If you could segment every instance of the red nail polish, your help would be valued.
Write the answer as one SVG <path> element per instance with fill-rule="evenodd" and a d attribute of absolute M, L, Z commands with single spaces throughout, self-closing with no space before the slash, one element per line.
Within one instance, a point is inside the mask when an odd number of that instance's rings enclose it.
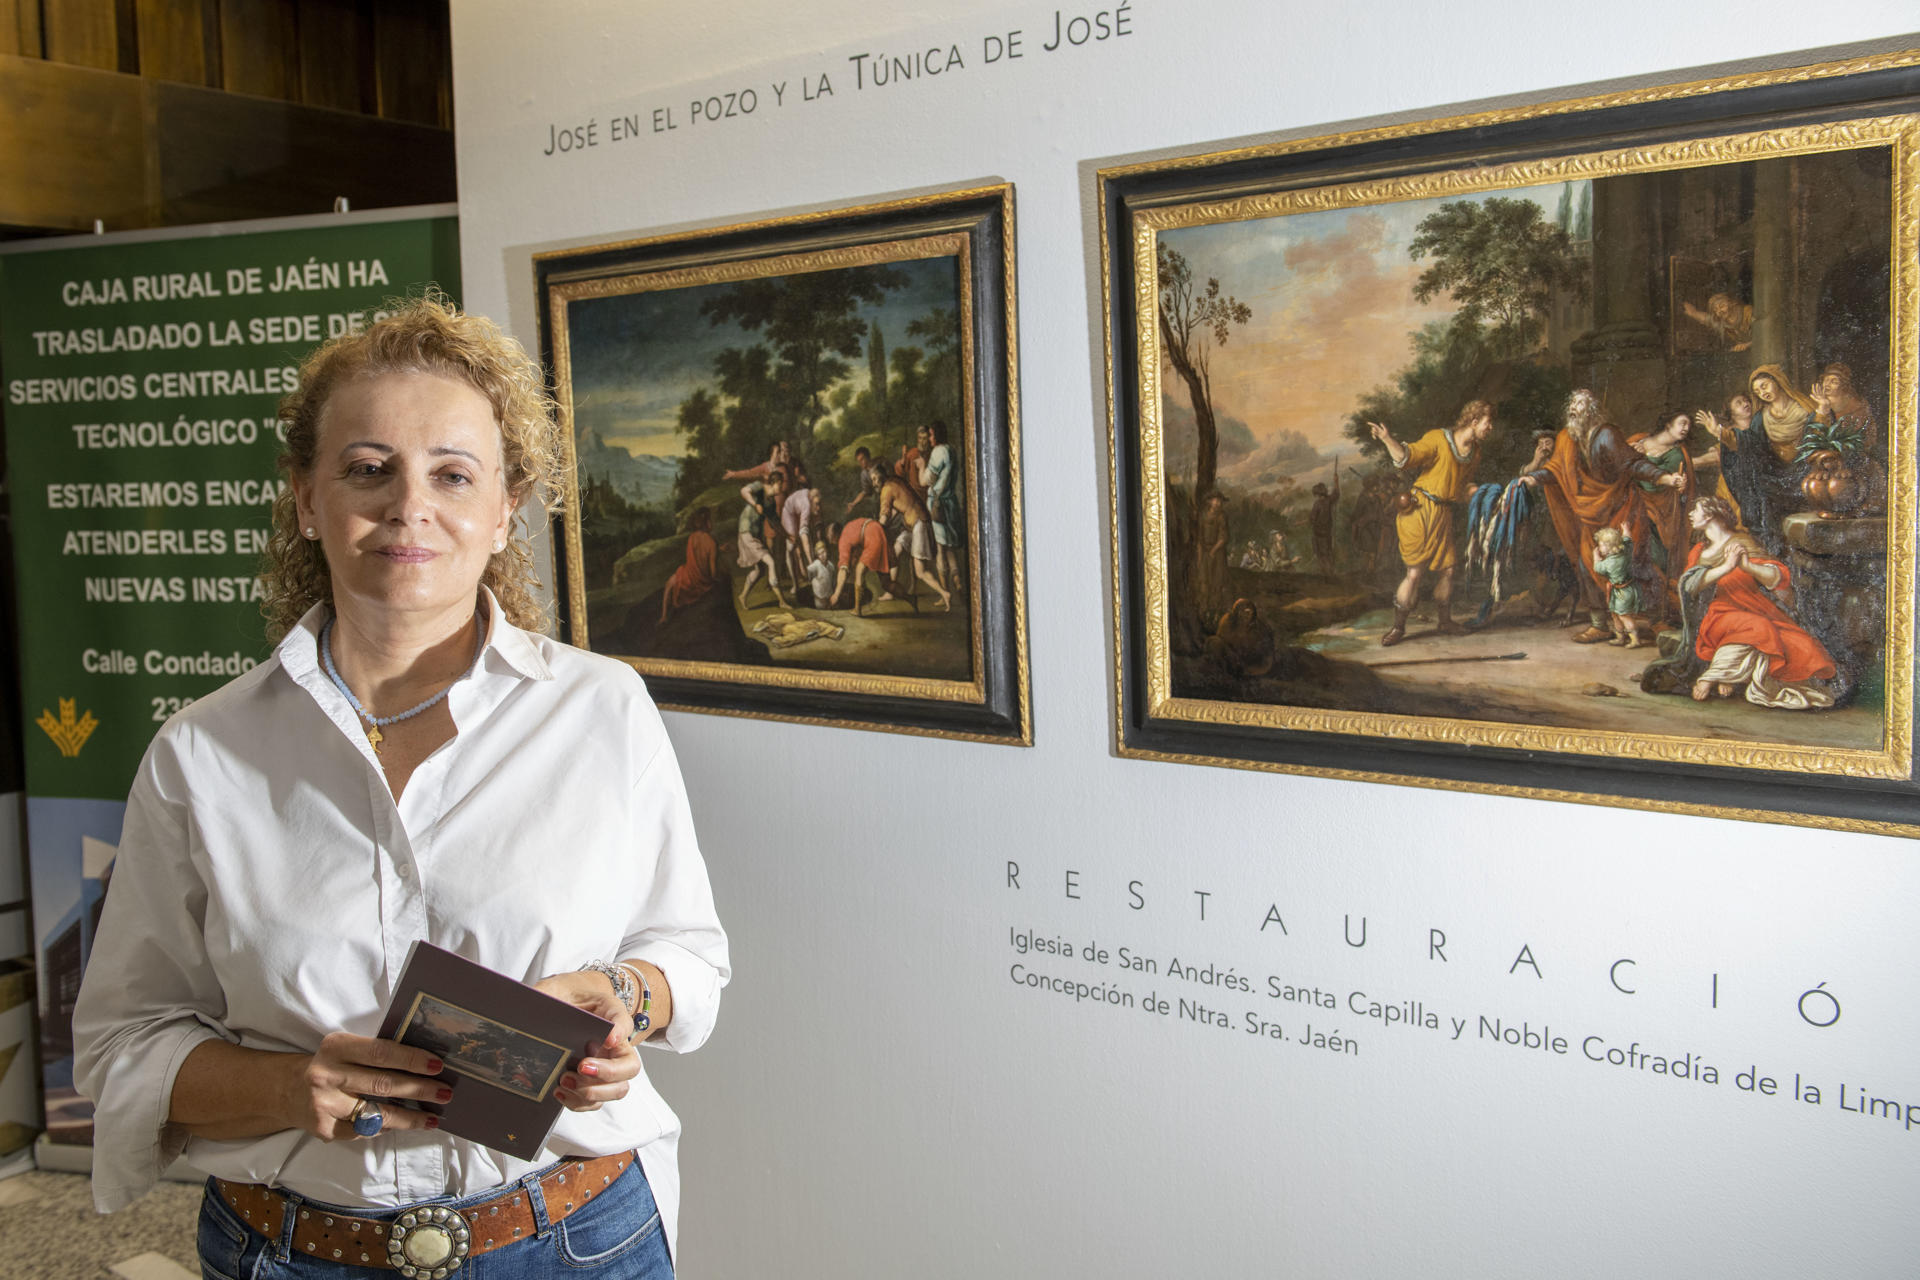
<path fill-rule="evenodd" d="M 438 1058 L 430 1058 L 426 1066 L 426 1074 L 439 1074 L 444 1068 L 444 1062 Z"/>
<path fill-rule="evenodd" d="M 453 1095 L 453 1090 L 449 1087 L 442 1087 L 436 1094 L 435 1101 L 439 1103 L 444 1103 L 450 1100 Z"/>
<path fill-rule="evenodd" d="M 425 1122 L 425 1127 L 429 1130 L 434 1130 L 439 1128 L 441 1123 L 438 1117 L 428 1116 Z"/>
<path fill-rule="evenodd" d="M 598 1065 L 589 1059 L 581 1063 L 579 1069 L 582 1073 L 591 1076 L 597 1076 L 600 1074 Z"/>

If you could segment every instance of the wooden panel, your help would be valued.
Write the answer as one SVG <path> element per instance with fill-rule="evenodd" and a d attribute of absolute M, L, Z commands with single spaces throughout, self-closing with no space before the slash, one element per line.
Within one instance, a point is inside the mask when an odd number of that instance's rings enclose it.
<path fill-rule="evenodd" d="M 0 55 L 17 55 L 39 57 L 41 53 L 39 21 L 39 0 L 0 0 Z"/>
<path fill-rule="evenodd" d="M 375 53 L 378 87 L 378 112 L 382 117 L 451 129 L 451 66 L 449 16 L 446 0 L 394 0 L 378 5 L 375 12 Z"/>
<path fill-rule="evenodd" d="M 228 91 L 291 101 L 298 99 L 300 73 L 296 0 L 220 0 L 222 61 L 222 84 Z"/>
<path fill-rule="evenodd" d="M 453 141 L 449 131 L 27 58 L 0 54 L 0 228 L 86 230 L 98 216 L 110 230 L 327 211 L 342 194 L 358 209 L 453 201 L 456 195 Z"/>
<path fill-rule="evenodd" d="M 112 71 L 120 69 L 120 37 L 117 0 L 43 0 L 43 16 L 46 57 L 51 61 Z"/>
<path fill-rule="evenodd" d="M 146 138 L 147 90 L 140 78 L 25 58 L 0 56 L 0 223 L 26 227 L 90 229 L 93 218 L 102 218 L 110 231 L 151 225 L 156 193 L 149 188 Z"/>
<path fill-rule="evenodd" d="M 20 33 L 20 52 L 23 57 L 45 58 L 44 29 L 44 20 L 39 0 L 19 0 L 18 28 Z"/>
<path fill-rule="evenodd" d="M 217 19 L 217 9 L 201 0 L 136 0 L 136 26 L 138 38 L 140 75 L 150 78 L 199 85 L 211 84 L 209 48 L 210 28 Z"/>
<path fill-rule="evenodd" d="M 328 212 L 336 196 L 347 196 L 355 209 L 453 201 L 457 194 L 452 135 L 447 131 L 341 114 L 334 111 L 156 83 L 154 93 L 161 221 L 167 224 Z"/>
<path fill-rule="evenodd" d="M 374 74 L 372 25 L 362 0 L 297 0 L 300 38 L 301 100 L 307 105 L 374 115 L 377 108 Z"/>

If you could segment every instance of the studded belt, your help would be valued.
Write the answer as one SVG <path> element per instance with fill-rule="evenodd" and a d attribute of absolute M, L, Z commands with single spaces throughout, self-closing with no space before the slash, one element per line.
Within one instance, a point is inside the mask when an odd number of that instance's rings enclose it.
<path fill-rule="evenodd" d="M 411 1280 L 444 1280 L 462 1267 L 466 1260 L 534 1236 L 539 1229 L 526 1188 L 514 1183 L 489 1200 L 455 1209 L 444 1205 L 426 1205 L 392 1211 L 378 1216 L 354 1216 L 325 1210 L 265 1186 L 215 1181 L 219 1195 L 242 1221 L 265 1238 L 282 1239 L 288 1213 L 298 1214 L 291 1240 L 294 1253 L 350 1265 L 394 1270 Z M 634 1159 L 632 1151 L 613 1155 L 563 1162 L 538 1180 L 549 1224 L 558 1223 L 608 1189 Z"/>

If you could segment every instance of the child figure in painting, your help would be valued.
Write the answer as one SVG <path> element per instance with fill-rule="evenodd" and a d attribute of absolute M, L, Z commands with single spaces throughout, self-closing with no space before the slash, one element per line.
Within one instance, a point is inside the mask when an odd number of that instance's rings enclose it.
<path fill-rule="evenodd" d="M 829 547 L 838 543 L 839 525 L 830 523 L 826 528 L 824 538 L 819 538 L 814 541 L 813 557 L 806 567 L 808 582 L 817 608 L 827 608 L 832 595 L 835 576 L 834 565 L 830 556 Z"/>
<path fill-rule="evenodd" d="M 1609 643 L 1615 646 L 1642 647 L 1642 628 L 1649 625 L 1644 594 L 1634 574 L 1632 541 L 1627 525 L 1617 527 L 1602 528 L 1595 533 L 1594 570 L 1609 583 L 1609 608 L 1612 637 Z"/>

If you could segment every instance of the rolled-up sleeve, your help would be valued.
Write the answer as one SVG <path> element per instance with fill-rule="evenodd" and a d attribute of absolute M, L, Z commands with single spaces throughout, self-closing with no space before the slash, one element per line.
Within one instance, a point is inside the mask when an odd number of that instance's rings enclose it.
<path fill-rule="evenodd" d="M 181 1063 L 198 1044 L 214 1038 L 234 1039 L 223 1023 L 225 1002 L 207 958 L 203 928 L 208 892 L 192 861 L 188 827 L 180 809 L 162 797 L 151 749 L 130 794 L 104 908 L 74 1011 L 75 1088 L 95 1102 L 93 1192 L 98 1210 L 109 1213 L 143 1196 L 186 1145 L 186 1132 L 168 1123 L 172 1089 Z"/>
<path fill-rule="evenodd" d="M 709 1038 L 717 1017 L 721 991 L 731 976 L 727 939 L 718 918 L 703 857 L 700 852 L 677 759 L 662 734 L 662 744 L 636 782 L 632 802 L 636 839 L 642 847 L 657 850 L 652 882 L 639 903 L 620 952 L 623 957 L 648 961 L 664 973 L 672 994 L 672 1018 L 665 1032 L 641 1043 L 683 1052 L 695 1050 Z"/>

